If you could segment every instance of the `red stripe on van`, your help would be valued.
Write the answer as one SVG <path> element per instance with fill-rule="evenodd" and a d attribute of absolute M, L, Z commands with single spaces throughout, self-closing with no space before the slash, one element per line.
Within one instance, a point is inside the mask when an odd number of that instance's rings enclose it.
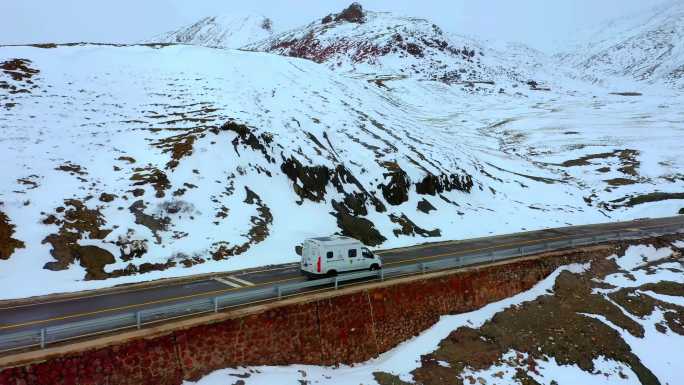
<path fill-rule="evenodd" d="M 321 258 L 322 257 L 318 256 L 317 265 L 317 272 L 320 273 L 321 271 Z"/>

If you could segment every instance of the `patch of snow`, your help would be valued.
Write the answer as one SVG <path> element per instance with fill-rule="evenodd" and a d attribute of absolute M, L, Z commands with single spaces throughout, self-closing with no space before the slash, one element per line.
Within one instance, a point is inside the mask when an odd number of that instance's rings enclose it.
<path fill-rule="evenodd" d="M 679 306 L 684 307 L 684 297 L 668 295 L 656 293 L 652 291 L 648 290 L 649 291 L 639 291 L 637 292 L 642 293 L 660 301 L 667 303 L 673 304 Z"/>
<path fill-rule="evenodd" d="M 656 283 L 662 281 L 684 282 L 684 274 L 673 271 L 666 268 L 671 267 L 682 269 L 681 265 L 675 265 L 669 266 L 665 264 L 657 267 L 658 274 L 650 274 L 648 270 L 640 268 L 649 263 L 671 257 L 673 250 L 667 247 L 657 249 L 650 245 L 637 245 L 635 246 L 630 246 L 626 251 L 624 256 L 611 256 L 622 269 L 627 271 L 627 273 L 620 272 L 611 274 L 605 277 L 604 281 L 612 285 L 620 287 L 637 287 L 649 283 Z M 607 291 L 598 289 L 596 292 L 605 292 Z"/>
<path fill-rule="evenodd" d="M 663 311 L 656 308 L 652 314 L 643 318 L 629 317 L 644 327 L 645 333 L 643 338 L 635 337 L 625 330 L 614 324 L 603 316 L 592 314 L 584 314 L 602 322 L 618 332 L 634 353 L 646 367 L 650 369 L 662 384 L 678 384 L 684 380 L 681 369 L 684 365 L 684 357 L 680 354 L 682 346 L 684 346 L 684 336 L 669 331 L 665 334 L 659 332 L 653 325 L 663 322 Z"/>
<path fill-rule="evenodd" d="M 573 385 L 577 384 L 588 385 L 602 385 L 611 384 L 640 385 L 638 378 L 629 367 L 623 364 L 603 357 L 593 360 L 595 369 L 594 373 L 589 373 L 582 370 L 576 365 L 559 365 L 554 358 L 543 360 L 538 360 L 535 368 L 538 373 L 527 371 L 528 375 L 541 384 L 550 384 L 552 380 L 559 385 Z M 521 355 L 523 361 L 527 358 L 526 354 L 510 351 L 503 355 L 501 359 L 504 363 L 495 365 L 483 370 L 476 371 L 469 368 L 465 369 L 460 377 L 465 378 L 483 379 L 485 384 L 501 384 L 502 379 L 509 379 L 515 377 L 516 367 L 505 364 L 515 360 L 517 355 Z M 622 378 L 621 373 L 627 378 Z"/>

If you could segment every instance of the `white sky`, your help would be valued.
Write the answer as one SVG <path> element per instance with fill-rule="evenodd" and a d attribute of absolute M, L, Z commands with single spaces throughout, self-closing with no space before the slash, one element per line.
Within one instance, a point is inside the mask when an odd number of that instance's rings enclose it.
<path fill-rule="evenodd" d="M 273 19 L 275 28 L 280 30 L 306 24 L 331 12 L 337 12 L 347 6 L 352 0 L 253 0 L 245 1 L 215 0 L 33 0 L 17 1 L 1 0 L 0 11 L 3 21 L 0 25 L 0 44 L 16 44 L 46 42 L 72 42 L 76 41 L 128 43 L 136 42 L 195 21 L 205 15 L 229 14 L 233 12 L 262 14 Z M 406 15 L 429 18 L 446 30 L 486 39 L 518 41 L 548 52 L 553 52 L 560 48 L 557 42 L 570 40 L 577 30 L 654 5 L 663 0 L 402 0 L 366 0 L 361 2 L 365 9 L 377 11 L 391 11 Z"/>

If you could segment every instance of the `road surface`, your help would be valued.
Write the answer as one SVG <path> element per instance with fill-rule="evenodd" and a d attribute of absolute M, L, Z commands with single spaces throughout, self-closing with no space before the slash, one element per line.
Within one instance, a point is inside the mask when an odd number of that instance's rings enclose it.
<path fill-rule="evenodd" d="M 34 303 L 15 306 L 0 307 L 0 335 L 9 333 L 120 313 L 124 313 L 193 299 L 208 298 L 236 291 L 288 282 L 304 281 L 306 279 L 299 273 L 299 264 L 286 264 L 257 269 L 219 273 L 213 278 L 202 277 L 196 280 L 173 284 L 161 282 L 157 285 L 102 293 L 92 292 L 79 297 Z M 647 230 L 654 227 L 672 225 L 684 225 L 684 216 L 672 217 L 550 229 L 456 241 L 422 245 L 411 247 L 376 252 L 383 258 L 385 267 L 422 261 L 430 261 L 483 251 L 493 251 L 537 244 L 559 240 L 567 240 L 598 235 L 609 232 Z"/>

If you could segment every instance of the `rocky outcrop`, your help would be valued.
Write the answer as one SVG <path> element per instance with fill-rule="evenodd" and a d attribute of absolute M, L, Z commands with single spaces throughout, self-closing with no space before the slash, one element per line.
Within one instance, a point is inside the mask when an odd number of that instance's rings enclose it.
<path fill-rule="evenodd" d="M 51 254 L 55 260 L 44 265 L 44 268 L 50 270 L 66 270 L 75 260 L 79 260 L 81 256 L 81 246 L 77 243 L 86 237 L 90 239 L 104 239 L 112 230 L 102 228 L 106 223 L 104 217 L 97 208 L 93 209 L 86 206 L 82 201 L 75 199 L 69 199 L 64 201 L 65 207 L 61 207 L 56 210 L 58 216 L 53 214 L 46 217 L 43 221 L 44 224 L 54 224 L 60 227 L 58 232 L 48 235 L 41 243 L 49 243 L 52 247 Z"/>
<path fill-rule="evenodd" d="M 363 23 L 365 15 L 361 4 L 355 2 L 334 17 L 334 21 L 344 21 L 352 23 Z"/>
<path fill-rule="evenodd" d="M 334 200 L 331 202 L 335 211 L 330 213 L 337 218 L 337 223 L 338 227 L 341 231 L 342 235 L 349 236 L 359 240 L 364 244 L 370 246 L 377 246 L 387 239 L 377 230 L 372 222 L 365 218 L 353 215 L 349 212 L 345 205 L 339 203 Z"/>
<path fill-rule="evenodd" d="M 297 203 L 301 204 L 306 199 L 316 202 L 322 201 L 325 197 L 326 187 L 330 179 L 330 170 L 324 166 L 306 166 L 294 157 L 283 159 L 281 166 L 281 170 L 293 183 L 294 192 L 302 199 Z"/>
<path fill-rule="evenodd" d="M 275 161 L 270 155 L 266 147 L 272 142 L 272 137 L 270 133 L 261 133 L 257 135 L 254 134 L 254 129 L 243 124 L 230 120 L 214 131 L 216 133 L 223 131 L 231 131 L 237 134 L 237 136 L 232 142 L 235 151 L 239 154 L 238 146 L 250 148 L 255 151 L 261 152 L 264 157 L 271 163 L 275 163 Z"/>
<path fill-rule="evenodd" d="M 23 248 L 26 246 L 22 241 L 13 238 L 15 226 L 10 222 L 8 217 L 0 210 L 0 260 L 6 260 L 10 258 L 16 249 Z"/>
<path fill-rule="evenodd" d="M 394 235 L 397 236 L 401 235 L 414 236 L 418 235 L 424 237 L 437 237 L 441 236 L 441 229 L 427 230 L 420 227 L 413 222 L 404 214 L 400 216 L 393 214 L 390 216 L 390 220 L 394 223 L 399 225 L 400 227 L 393 230 Z"/>
<path fill-rule="evenodd" d="M 408 176 L 404 170 L 397 168 L 383 175 L 390 180 L 385 183 L 380 185 L 384 197 L 387 202 L 392 205 L 399 205 L 409 200 L 408 199 L 409 189 L 411 182 Z"/>
<path fill-rule="evenodd" d="M 438 175 L 428 174 L 419 182 L 415 184 L 417 193 L 424 195 L 435 195 L 442 192 L 456 190 L 469 193 L 473 186 L 473 181 L 471 176 L 467 174 L 462 175 L 452 174 L 444 174 Z"/>

